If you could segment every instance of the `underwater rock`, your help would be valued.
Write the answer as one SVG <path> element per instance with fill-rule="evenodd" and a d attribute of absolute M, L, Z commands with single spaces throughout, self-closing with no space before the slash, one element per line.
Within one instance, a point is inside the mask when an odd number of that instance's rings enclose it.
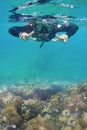
<path fill-rule="evenodd" d="M 0 98 L 0 108 L 3 108 L 4 106 L 3 100 L 4 99 Z"/>
<path fill-rule="evenodd" d="M 34 89 L 33 85 L 21 84 L 23 85 L 17 85 L 19 86 L 13 85 L 9 88 L 8 87 L 8 91 L 12 93 L 13 95 L 22 97 L 24 99 L 32 98 L 33 97 L 32 93 L 33 94 Z"/>
<path fill-rule="evenodd" d="M 72 117 L 69 117 L 67 120 L 67 125 L 73 127 L 75 127 L 77 125 L 77 121 L 76 118 Z"/>
<path fill-rule="evenodd" d="M 8 107 L 2 111 L 3 121 L 6 123 L 10 124 L 11 126 L 11 124 L 14 125 L 19 126 L 20 125 L 22 120 L 20 115 L 17 113 L 17 109 L 13 106 L 10 106 Z"/>
<path fill-rule="evenodd" d="M 22 105 L 21 110 L 21 116 L 24 121 L 28 121 L 30 119 L 30 115 L 31 115 L 29 107 L 28 107 L 24 105 Z"/>
<path fill-rule="evenodd" d="M 68 118 L 69 116 L 70 118 L 70 111 L 66 109 L 65 110 L 64 109 L 59 117 L 59 121 L 63 123 L 66 123 Z"/>
<path fill-rule="evenodd" d="M 17 111 L 20 112 L 21 108 L 23 102 L 21 97 L 19 96 L 11 96 L 9 99 L 7 96 L 6 100 L 4 97 L 3 100 L 4 108 L 6 108 L 10 106 L 15 106 L 13 107 L 17 108 Z"/>
<path fill-rule="evenodd" d="M 72 96 L 78 95 L 79 94 L 77 90 L 71 90 L 73 91 L 69 91 L 69 95 Z"/>
<path fill-rule="evenodd" d="M 41 88 L 35 89 L 34 93 L 35 97 L 41 100 L 47 101 L 45 100 L 49 99 L 52 95 L 54 95 L 59 92 L 62 92 L 63 91 L 63 87 L 58 85 L 51 85 L 50 88 L 44 89 L 39 89 Z"/>
<path fill-rule="evenodd" d="M 82 130 L 80 124 L 79 126 L 78 120 L 74 117 L 69 117 L 67 120 L 67 121 L 66 125 L 71 127 L 72 129 L 77 130 Z"/>
<path fill-rule="evenodd" d="M 83 129 L 83 130 L 87 130 L 87 127 Z"/>
<path fill-rule="evenodd" d="M 73 117 L 72 115 L 71 117 L 71 114 L 69 110 L 63 110 L 60 116 L 59 117 L 59 121 L 62 122 L 61 127 L 62 127 L 61 130 L 69 130 L 67 129 L 72 130 L 82 130 L 80 125 L 79 124 L 77 118 Z"/>
<path fill-rule="evenodd" d="M 53 113 L 57 113 L 61 112 L 62 108 L 63 110 L 62 99 L 62 93 L 58 93 L 56 94 L 51 96 L 50 101 L 50 108 L 49 108 L 52 114 L 53 111 Z"/>
<path fill-rule="evenodd" d="M 79 121 L 79 125 L 80 124 L 82 128 L 87 127 L 87 113 L 85 111 Z"/>
<path fill-rule="evenodd" d="M 45 120 L 51 119 L 51 115 L 50 114 L 46 114 L 44 117 Z"/>
<path fill-rule="evenodd" d="M 59 121 L 65 124 L 67 121 L 67 117 L 65 117 L 59 116 Z"/>
<path fill-rule="evenodd" d="M 43 115 L 47 114 L 51 114 L 50 107 L 51 106 L 50 102 L 46 102 L 45 104 L 44 102 L 44 107 L 41 111 L 42 116 Z"/>
<path fill-rule="evenodd" d="M 81 92 L 81 97 L 82 95 L 83 102 L 87 103 L 87 92 Z"/>
<path fill-rule="evenodd" d="M 87 82 L 85 82 L 79 85 L 79 90 L 80 94 L 82 92 L 87 92 Z"/>
<path fill-rule="evenodd" d="M 55 124 L 51 121 L 50 120 L 46 120 L 40 115 L 37 116 L 37 117 L 29 121 L 28 120 L 28 125 L 26 130 L 59 130 L 55 128 Z"/>
<path fill-rule="evenodd" d="M 68 90 L 67 91 L 67 92 L 69 96 L 78 94 L 79 93 L 78 90 L 78 84 L 74 84 L 70 85 Z"/>
<path fill-rule="evenodd" d="M 82 129 L 80 125 L 76 125 L 72 130 L 83 130 L 83 127 Z"/>
<path fill-rule="evenodd" d="M 8 93 L 7 87 L 9 87 L 7 85 L 3 85 L 1 86 L 0 87 L 0 97 L 3 97 L 7 95 Z"/>
<path fill-rule="evenodd" d="M 70 110 L 66 109 L 62 111 L 61 116 L 69 118 L 67 117 L 70 117 L 70 113 L 71 115 Z"/>
<path fill-rule="evenodd" d="M 13 100 L 9 103 L 9 106 L 13 106 L 17 108 L 17 111 L 20 111 L 21 107 L 23 102 L 21 97 L 19 96 L 15 96 L 11 99 Z"/>
<path fill-rule="evenodd" d="M 39 101 L 36 99 L 30 99 L 26 100 L 23 100 L 24 104 L 24 105 L 28 106 L 37 105 L 38 103 L 38 107 L 40 105 L 40 101 Z"/>
<path fill-rule="evenodd" d="M 45 88 L 41 88 L 41 83 L 38 87 L 38 84 L 31 85 L 31 86 L 28 84 L 22 84 L 24 85 L 14 86 L 11 88 L 5 89 L 5 91 L 0 91 L 0 120 L 1 124 L 2 122 L 4 123 L 3 130 L 14 130 L 12 129 L 21 130 L 87 130 L 87 84 L 82 85 L 80 86 L 76 84 L 74 87 L 70 88 L 69 87 L 65 89 L 57 88 L 59 86 L 57 86 L 53 84 L 53 87 L 50 83 L 49 87 L 47 83 L 45 86 Z M 53 89 L 54 86 L 54 91 Z M 33 85 L 33 89 L 32 87 Z"/>
<path fill-rule="evenodd" d="M 86 110 L 87 110 L 87 106 L 83 100 L 81 94 L 77 94 L 79 95 L 68 96 L 70 97 L 65 98 L 64 103 L 65 107 L 70 110 L 71 113 L 78 113 L 78 115 L 81 115 L 82 112 Z"/>
<path fill-rule="evenodd" d="M 31 119 L 35 117 L 42 112 L 43 108 L 44 108 L 44 103 L 45 105 L 44 101 L 40 101 L 36 99 L 30 99 L 26 100 L 23 100 L 24 104 L 23 105 L 28 108 L 29 112 L 30 110 L 29 118 Z"/>
<path fill-rule="evenodd" d="M 60 129 L 63 130 L 71 130 L 73 129 L 69 126 L 64 126 Z"/>
<path fill-rule="evenodd" d="M 3 102 L 3 106 L 4 108 L 7 107 L 8 103 L 13 100 L 12 99 L 13 95 L 10 93 L 8 92 L 3 96 L 1 98 Z"/>

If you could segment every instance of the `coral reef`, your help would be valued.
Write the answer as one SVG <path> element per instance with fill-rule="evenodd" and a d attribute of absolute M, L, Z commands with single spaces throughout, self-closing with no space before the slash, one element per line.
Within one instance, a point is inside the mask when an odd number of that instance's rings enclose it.
<path fill-rule="evenodd" d="M 49 120 L 45 120 L 41 115 L 38 115 L 37 117 L 29 121 L 28 120 L 28 125 L 26 130 L 58 130 L 55 128 L 55 124 L 53 124 L 53 122 Z"/>
<path fill-rule="evenodd" d="M 87 113 L 85 111 L 82 115 L 82 116 L 79 121 L 79 122 L 82 127 L 83 128 L 87 127 Z"/>
<path fill-rule="evenodd" d="M 69 84 L 66 88 L 63 86 L 52 83 L 46 84 L 38 84 L 34 83 L 30 84 L 23 83 L 19 84 L 13 84 L 9 86 L 3 85 L 0 89 L 0 130 L 14 130 L 12 129 L 19 130 L 87 130 L 87 83 L 75 84 Z"/>
<path fill-rule="evenodd" d="M 22 120 L 21 116 L 17 113 L 17 109 L 13 106 L 10 106 L 8 107 L 2 111 L 3 122 L 6 122 L 4 123 L 17 126 L 21 126 L 20 125 L 22 121 Z"/>

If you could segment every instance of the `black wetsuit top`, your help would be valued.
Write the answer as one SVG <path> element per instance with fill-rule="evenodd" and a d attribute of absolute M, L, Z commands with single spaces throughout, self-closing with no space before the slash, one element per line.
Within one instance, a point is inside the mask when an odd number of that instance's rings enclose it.
<path fill-rule="evenodd" d="M 78 26 L 74 24 L 72 24 L 64 25 L 66 24 L 62 25 L 58 28 L 58 26 L 57 25 L 53 25 L 53 30 L 46 36 L 39 36 L 37 32 L 39 30 L 35 30 L 34 27 L 35 26 L 25 25 L 27 26 L 18 27 L 16 26 L 9 29 L 9 33 L 16 37 L 20 37 L 20 33 L 27 32 L 25 33 L 29 33 L 33 31 L 35 32 L 33 36 L 34 37 L 38 38 L 37 39 L 37 41 L 46 41 L 47 42 L 54 38 L 56 33 L 61 32 L 66 32 L 66 33 L 68 36 L 68 38 L 75 34 L 79 27 Z M 43 27 L 42 30 L 40 30 L 39 34 L 42 33 L 44 34 L 47 30 L 46 27 Z"/>
<path fill-rule="evenodd" d="M 75 34 L 79 28 L 77 25 L 73 24 L 69 23 L 71 24 L 65 25 L 65 24 L 60 26 L 58 29 L 58 26 L 55 25 L 53 31 L 49 34 L 48 39 L 50 40 L 55 37 L 55 34 L 59 32 L 67 32 L 65 33 L 68 37 L 69 38 Z"/>
<path fill-rule="evenodd" d="M 71 23 L 67 25 L 62 25 L 58 30 L 57 28 L 57 32 L 66 32 L 66 33 L 68 36 L 68 38 L 72 36 L 76 33 L 79 28 L 77 25 Z"/>
<path fill-rule="evenodd" d="M 22 27 L 15 26 L 9 29 L 9 33 L 16 37 L 19 37 L 20 35 L 20 33 L 27 32 L 25 33 L 29 33 L 33 31 L 33 26 L 27 25 L 26 26 L 22 26 Z"/>

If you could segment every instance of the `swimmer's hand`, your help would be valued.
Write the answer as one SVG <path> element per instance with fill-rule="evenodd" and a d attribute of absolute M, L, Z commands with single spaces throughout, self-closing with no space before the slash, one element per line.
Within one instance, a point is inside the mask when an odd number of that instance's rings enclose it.
<path fill-rule="evenodd" d="M 59 40 L 65 43 L 67 42 L 68 38 L 69 37 L 65 34 L 60 35 L 60 37 L 58 34 L 54 35 L 58 38 L 53 41 L 59 41 Z"/>
<path fill-rule="evenodd" d="M 29 34 L 25 32 L 24 32 L 20 34 L 20 38 L 24 40 L 28 40 L 29 38 Z"/>
<path fill-rule="evenodd" d="M 31 40 L 37 40 L 34 38 L 32 38 L 32 34 L 34 34 L 34 31 L 32 31 L 32 32 L 28 34 L 29 33 L 24 32 L 20 34 L 20 38 L 24 40 L 25 40 L 25 41 L 30 39 Z"/>

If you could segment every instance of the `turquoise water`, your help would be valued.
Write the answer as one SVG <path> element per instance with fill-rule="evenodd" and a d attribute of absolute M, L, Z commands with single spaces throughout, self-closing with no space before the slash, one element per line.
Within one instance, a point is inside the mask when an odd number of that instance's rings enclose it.
<path fill-rule="evenodd" d="M 70 38 L 66 44 L 64 44 L 61 42 L 55 43 L 51 42 L 47 43 L 41 48 L 39 47 L 40 43 L 39 42 L 29 41 L 26 42 L 20 39 L 16 38 L 12 36 L 8 33 L 8 29 L 13 26 L 18 25 L 25 25 L 28 23 L 9 23 L 8 20 L 9 15 L 8 10 L 12 9 L 12 5 L 21 5 L 21 4 L 26 2 L 26 0 L 20 1 L 22 0 L 2 0 L 4 1 L 0 1 L 0 7 L 1 5 L 0 12 L 0 17 L 1 23 L 0 30 L 0 83 L 26 82 L 39 80 L 40 81 L 58 81 L 63 82 L 61 81 L 77 82 L 81 82 L 87 80 L 87 21 L 83 19 L 81 20 L 76 20 L 72 22 L 76 23 L 79 27 L 79 30 L 74 36 Z M 66 1 L 62 2 L 63 3 L 73 4 L 76 8 L 71 9 L 69 8 L 56 5 L 55 6 L 49 3 L 42 5 L 33 6 L 30 8 L 19 11 L 21 13 L 25 13 L 30 14 L 34 12 L 39 14 L 40 15 L 51 14 L 56 15 L 54 14 L 70 15 L 75 16 L 80 18 L 84 18 L 87 14 L 87 3 L 86 1 L 84 2 L 80 0 L 77 0 L 69 3 Z"/>

